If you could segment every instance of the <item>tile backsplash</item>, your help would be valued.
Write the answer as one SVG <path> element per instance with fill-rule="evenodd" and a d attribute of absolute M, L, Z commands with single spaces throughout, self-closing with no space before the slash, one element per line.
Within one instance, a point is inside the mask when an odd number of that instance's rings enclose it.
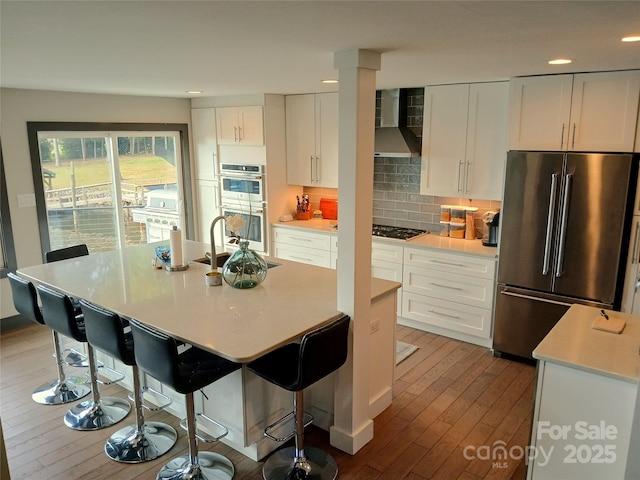
<path fill-rule="evenodd" d="M 422 229 L 434 233 L 440 233 L 440 205 L 457 205 L 478 207 L 475 217 L 475 223 L 478 237 L 481 233 L 482 223 L 482 215 L 488 210 L 500 209 L 501 202 L 496 200 L 472 200 L 456 197 L 444 197 L 420 195 L 420 175 L 421 157 L 405 158 L 376 157 L 374 161 L 373 198 L 373 223 L 382 225 L 399 226 Z M 314 187 L 304 187 L 304 193 L 309 194 L 312 208 L 317 209 L 321 198 L 338 198 L 338 190 Z"/>

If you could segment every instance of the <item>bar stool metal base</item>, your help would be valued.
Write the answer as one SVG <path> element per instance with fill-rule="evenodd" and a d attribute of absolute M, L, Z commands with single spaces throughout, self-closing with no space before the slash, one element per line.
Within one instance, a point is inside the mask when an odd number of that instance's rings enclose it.
<path fill-rule="evenodd" d="M 88 395 L 92 390 L 83 383 L 87 380 L 83 377 L 67 377 L 62 383 L 58 380 L 46 383 L 35 389 L 32 394 L 32 399 L 37 403 L 45 405 L 59 405 L 74 402 Z"/>
<path fill-rule="evenodd" d="M 287 447 L 274 452 L 265 462 L 263 466 L 263 478 L 266 480 L 336 480 L 338 469 L 334 458 L 326 452 L 317 448 L 311 447 L 305 447 L 304 452 L 307 462 L 311 468 L 308 474 L 305 470 L 294 468 L 294 459 L 296 455 L 296 451 L 295 447 Z"/>
<path fill-rule="evenodd" d="M 145 422 L 140 430 L 134 424 L 121 429 L 112 435 L 107 441 L 105 445 L 105 452 L 108 457 L 116 461 L 126 463 L 140 463 L 153 460 L 166 453 L 174 446 L 177 440 L 177 432 L 170 426 L 160 422 Z"/>
<path fill-rule="evenodd" d="M 197 456 L 198 462 L 195 464 L 191 463 L 189 455 L 180 456 L 173 459 L 163 467 L 161 471 L 157 474 L 156 480 L 231 480 L 235 473 L 233 464 L 229 459 L 217 453 L 204 451 L 206 452 L 199 452 Z"/>
<path fill-rule="evenodd" d="M 103 397 L 97 402 L 93 400 L 87 400 L 80 403 L 71 408 L 66 414 L 64 418 L 65 425 L 75 430 L 96 430 L 112 426 L 125 418 L 128 414 L 131 408 L 130 404 L 126 400 L 116 397 Z"/>

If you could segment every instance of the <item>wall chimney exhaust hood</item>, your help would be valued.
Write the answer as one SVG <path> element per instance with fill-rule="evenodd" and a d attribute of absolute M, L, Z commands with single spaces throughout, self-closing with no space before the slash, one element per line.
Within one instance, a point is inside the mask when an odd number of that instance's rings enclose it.
<path fill-rule="evenodd" d="M 380 125 L 375 128 L 375 136 L 374 155 L 382 157 L 413 157 L 421 155 L 421 141 L 411 129 L 406 126 L 407 110 L 407 93 L 401 89 L 391 89 L 389 90 L 380 90 Z"/>

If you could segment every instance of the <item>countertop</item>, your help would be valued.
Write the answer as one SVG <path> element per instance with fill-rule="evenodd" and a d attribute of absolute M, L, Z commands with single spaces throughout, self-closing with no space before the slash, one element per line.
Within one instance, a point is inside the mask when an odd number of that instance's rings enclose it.
<path fill-rule="evenodd" d="M 171 272 L 153 269 L 151 265 L 155 246 L 169 242 L 150 244 L 19 269 L 18 274 L 36 283 L 45 284 L 78 298 L 82 298 L 118 313 L 127 318 L 134 318 L 177 338 L 238 362 L 248 362 L 342 315 L 337 309 L 337 279 L 335 270 L 267 257 L 265 259 L 280 265 L 270 269 L 264 283 L 252 289 L 235 289 L 224 283 L 220 286 L 205 286 L 205 273 L 211 269 L 208 265 L 192 262 L 187 270 Z M 371 288 L 372 300 L 399 289 L 400 283 L 373 278 Z M 202 258 L 210 249 L 209 245 L 188 241 L 184 241 L 184 259 Z"/>
<path fill-rule="evenodd" d="M 573 305 L 534 350 L 532 355 L 535 359 L 554 363 L 636 384 L 640 382 L 640 316 L 607 310 L 606 313 L 612 318 L 617 317 L 625 320 L 626 326 L 620 335 L 591 328 L 592 321 L 600 314 L 600 309 L 581 305 Z"/>
<path fill-rule="evenodd" d="M 430 233 L 419 236 L 407 241 L 395 239 L 389 239 L 382 237 L 371 237 L 376 241 L 393 243 L 399 245 L 413 247 L 445 250 L 451 253 L 461 253 L 494 258 L 498 257 L 497 247 L 489 247 L 482 245 L 481 239 L 473 240 L 458 239 L 447 237 L 443 237 L 437 234 Z M 310 220 L 295 220 L 287 222 L 277 222 L 272 225 L 280 227 L 313 231 L 337 234 L 338 230 L 331 227 L 330 223 L 335 222 L 323 219 L 312 219 Z"/>

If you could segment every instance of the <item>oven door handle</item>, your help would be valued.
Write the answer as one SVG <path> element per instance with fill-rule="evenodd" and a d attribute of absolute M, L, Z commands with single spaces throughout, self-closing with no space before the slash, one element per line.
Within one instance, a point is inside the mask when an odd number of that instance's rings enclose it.
<path fill-rule="evenodd" d="M 239 214 L 244 214 L 249 215 L 250 213 L 253 214 L 260 214 L 264 213 L 264 209 L 262 208 L 255 208 L 254 210 L 253 206 L 249 212 L 249 210 L 248 205 L 246 210 L 242 207 L 234 206 L 223 204 L 222 207 L 224 209 L 231 210 Z"/>
<path fill-rule="evenodd" d="M 226 178 L 235 179 L 256 180 L 262 180 L 264 176 L 260 175 L 244 174 L 233 174 L 224 172 L 219 175 L 222 179 Z"/>

